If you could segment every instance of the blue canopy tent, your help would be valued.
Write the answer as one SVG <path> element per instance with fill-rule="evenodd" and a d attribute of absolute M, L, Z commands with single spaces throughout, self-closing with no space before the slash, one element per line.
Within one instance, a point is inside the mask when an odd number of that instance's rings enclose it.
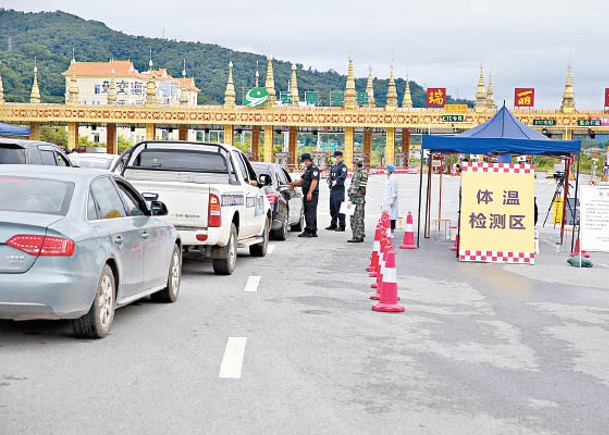
<path fill-rule="evenodd" d="M 574 153 L 579 153 L 581 146 L 581 140 L 552 140 L 521 122 L 508 110 L 505 105 L 489 120 L 463 133 L 454 136 L 422 135 L 422 157 L 424 149 L 430 151 L 427 191 L 426 212 L 425 220 L 427 232 L 428 214 L 431 198 L 431 156 L 432 152 L 449 153 L 478 154 L 497 156 L 500 161 L 511 161 L 511 153 L 530 155 L 545 155 L 559 157 L 569 157 Z M 423 173 L 423 157 L 421 160 L 417 244 L 419 243 Z M 575 192 L 575 199 L 577 203 L 579 179 L 579 163 L 578 165 Z M 564 222 L 561 228 L 561 238 L 564 227 Z M 566 197 L 568 189 L 564 190 Z"/>
<path fill-rule="evenodd" d="M 26 137 L 30 135 L 30 128 L 26 127 L 20 127 L 0 122 L 0 136 L 13 136 Z"/>

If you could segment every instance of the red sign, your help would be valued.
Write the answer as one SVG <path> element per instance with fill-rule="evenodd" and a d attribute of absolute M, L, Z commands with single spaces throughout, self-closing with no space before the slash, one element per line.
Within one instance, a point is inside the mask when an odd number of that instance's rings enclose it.
<path fill-rule="evenodd" d="M 605 100 L 604 105 L 605 107 L 609 107 L 609 88 L 605 88 Z"/>
<path fill-rule="evenodd" d="M 427 88 L 427 107 L 443 107 L 446 102 L 446 88 Z"/>
<path fill-rule="evenodd" d="M 534 103 L 535 89 L 533 88 L 515 88 L 514 107 L 533 107 Z"/>

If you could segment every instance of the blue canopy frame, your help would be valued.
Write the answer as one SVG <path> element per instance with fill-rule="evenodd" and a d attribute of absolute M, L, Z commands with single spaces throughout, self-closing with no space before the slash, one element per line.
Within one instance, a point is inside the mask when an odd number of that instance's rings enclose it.
<path fill-rule="evenodd" d="M 518 120 L 506 107 L 504 102 L 503 107 L 488 121 L 456 136 L 423 135 L 422 142 L 419 195 L 417 245 L 419 246 L 422 193 L 424 150 L 430 150 L 425 219 L 427 230 L 428 210 L 431 199 L 431 152 L 473 154 L 493 155 L 501 157 L 507 156 L 511 162 L 511 154 L 538 155 L 543 155 L 559 157 L 570 157 L 573 153 L 578 153 L 578 164 L 575 191 L 575 201 L 577 205 L 579 181 L 579 155 L 581 148 L 581 140 L 552 140 Z M 564 221 L 561 227 L 561 242 L 564 228 Z M 570 244 L 574 244 L 574 233 Z M 565 188 L 565 198 L 568 192 Z"/>

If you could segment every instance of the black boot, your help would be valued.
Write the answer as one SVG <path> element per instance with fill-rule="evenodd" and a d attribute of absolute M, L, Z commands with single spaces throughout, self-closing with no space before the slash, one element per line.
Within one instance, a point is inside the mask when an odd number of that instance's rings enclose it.
<path fill-rule="evenodd" d="M 331 225 L 325 228 L 327 230 L 336 230 L 337 228 L 337 226 L 335 225 Z"/>
<path fill-rule="evenodd" d="M 337 228 L 336 226 L 335 231 L 340 232 L 345 232 L 345 226 L 340 226 L 338 227 Z"/>

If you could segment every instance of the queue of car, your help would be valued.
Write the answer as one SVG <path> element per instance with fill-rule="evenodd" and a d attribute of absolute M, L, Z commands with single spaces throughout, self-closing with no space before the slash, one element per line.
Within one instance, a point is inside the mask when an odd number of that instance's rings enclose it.
<path fill-rule="evenodd" d="M 0 319 L 24 320 L 47 319 L 69 319 L 77 337 L 102 338 L 109 333 L 116 309 L 145 297 L 161 302 L 175 302 L 179 296 L 183 253 L 211 258 L 214 271 L 218 274 L 230 274 L 235 270 L 238 247 L 249 248 L 251 256 L 266 256 L 269 237 L 285 241 L 289 230 L 301 230 L 304 224 L 301 193 L 288 188 L 291 176 L 277 164 L 251 164 L 241 151 L 229 145 L 162 141 L 148 141 L 135 145 L 120 156 L 93 154 L 65 154 L 60 147 L 44 142 L 2 138 L 0 142 Z"/>

